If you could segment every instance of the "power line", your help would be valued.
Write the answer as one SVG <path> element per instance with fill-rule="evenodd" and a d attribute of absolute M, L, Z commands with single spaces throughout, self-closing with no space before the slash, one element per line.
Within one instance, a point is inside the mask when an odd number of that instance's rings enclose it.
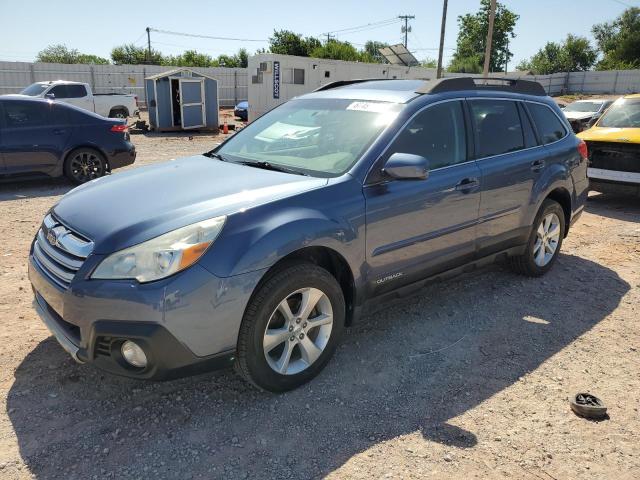
<path fill-rule="evenodd" d="M 362 25 L 340 29 L 327 32 L 321 35 L 325 35 L 328 33 L 334 34 L 339 33 L 343 33 L 363 29 L 377 28 L 399 22 L 399 19 L 395 18 L 391 18 L 389 19 L 383 20 Z"/>
<path fill-rule="evenodd" d="M 249 42 L 269 42 L 265 39 L 254 39 L 242 38 L 224 37 L 214 36 L 195 34 L 171 31 L 152 28 L 149 28 L 149 31 L 159 33 L 170 35 L 181 36 L 195 38 L 202 38 L 216 40 L 240 41 Z"/>

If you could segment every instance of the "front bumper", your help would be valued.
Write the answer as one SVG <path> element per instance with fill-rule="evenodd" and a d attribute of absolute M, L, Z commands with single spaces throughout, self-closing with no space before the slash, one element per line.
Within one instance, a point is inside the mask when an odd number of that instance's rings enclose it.
<path fill-rule="evenodd" d="M 61 345 L 76 361 L 93 364 L 97 367 L 115 374 L 129 377 L 159 380 L 179 377 L 230 365 L 233 361 L 240 323 L 250 295 L 261 276 L 261 271 L 228 278 L 217 278 L 198 264 L 168 279 L 147 284 L 128 281 L 88 280 L 88 274 L 100 260 L 89 257 L 66 290 L 51 281 L 45 271 L 29 257 L 29 276 L 35 295 L 34 306 L 45 324 Z M 142 369 L 133 367 L 125 362 L 119 350 L 124 340 L 132 340 L 142 347 L 148 360 L 148 366 Z"/>

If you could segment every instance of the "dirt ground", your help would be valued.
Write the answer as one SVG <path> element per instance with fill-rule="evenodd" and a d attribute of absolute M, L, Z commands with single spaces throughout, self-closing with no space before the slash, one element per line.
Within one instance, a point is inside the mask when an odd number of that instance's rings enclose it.
<path fill-rule="evenodd" d="M 349 478 L 515 478 L 519 479 L 638 478 L 640 465 L 640 201 L 592 194 L 585 213 L 567 238 L 556 266 L 545 278 L 527 279 L 516 275 L 500 264 L 441 283 L 432 284 L 418 293 L 372 312 L 350 330 L 326 370 L 309 385 L 281 396 L 254 391 L 230 370 L 163 383 L 137 382 L 101 373 L 89 365 L 76 365 L 52 338 L 34 312 L 27 274 L 28 248 L 44 214 L 70 187 L 65 181 L 41 181 L 0 185 L 0 227 L 4 246 L 0 255 L 0 403 L 0 479 L 182 478 Z M 134 167 L 206 150 L 222 137 L 209 135 L 137 136 L 133 137 L 140 156 Z M 568 396 L 581 390 L 600 396 L 609 408 L 610 419 L 598 422 L 583 420 L 569 411 Z"/>

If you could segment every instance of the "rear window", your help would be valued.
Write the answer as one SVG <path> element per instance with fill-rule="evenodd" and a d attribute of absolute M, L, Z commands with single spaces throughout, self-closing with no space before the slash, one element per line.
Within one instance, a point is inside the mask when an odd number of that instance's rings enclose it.
<path fill-rule="evenodd" d="M 552 111 L 550 107 L 544 105 L 533 103 L 527 103 L 528 107 L 531 113 L 536 129 L 543 144 L 551 143 L 564 137 L 567 133 L 566 129 L 561 121 L 556 114 Z"/>
<path fill-rule="evenodd" d="M 523 149 L 525 146 L 522 126 L 516 103 L 508 100 L 488 100 L 470 100 L 470 104 L 476 132 L 477 154 L 480 158 L 507 153 Z"/>

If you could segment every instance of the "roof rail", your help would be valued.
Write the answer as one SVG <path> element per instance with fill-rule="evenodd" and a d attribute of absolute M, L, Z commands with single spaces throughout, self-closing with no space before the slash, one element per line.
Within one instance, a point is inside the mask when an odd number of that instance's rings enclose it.
<path fill-rule="evenodd" d="M 336 88 L 364 82 L 372 81 L 391 80 L 387 78 L 366 78 L 364 79 L 358 79 L 342 80 L 331 82 L 321 86 L 312 92 L 317 92 Z"/>
<path fill-rule="evenodd" d="M 487 78 L 473 77 L 453 77 L 437 79 L 425 82 L 416 92 L 422 94 L 432 94 L 464 90 L 494 90 L 540 96 L 548 95 L 540 83 L 534 81 L 524 80 L 516 78 L 492 77 Z"/>

